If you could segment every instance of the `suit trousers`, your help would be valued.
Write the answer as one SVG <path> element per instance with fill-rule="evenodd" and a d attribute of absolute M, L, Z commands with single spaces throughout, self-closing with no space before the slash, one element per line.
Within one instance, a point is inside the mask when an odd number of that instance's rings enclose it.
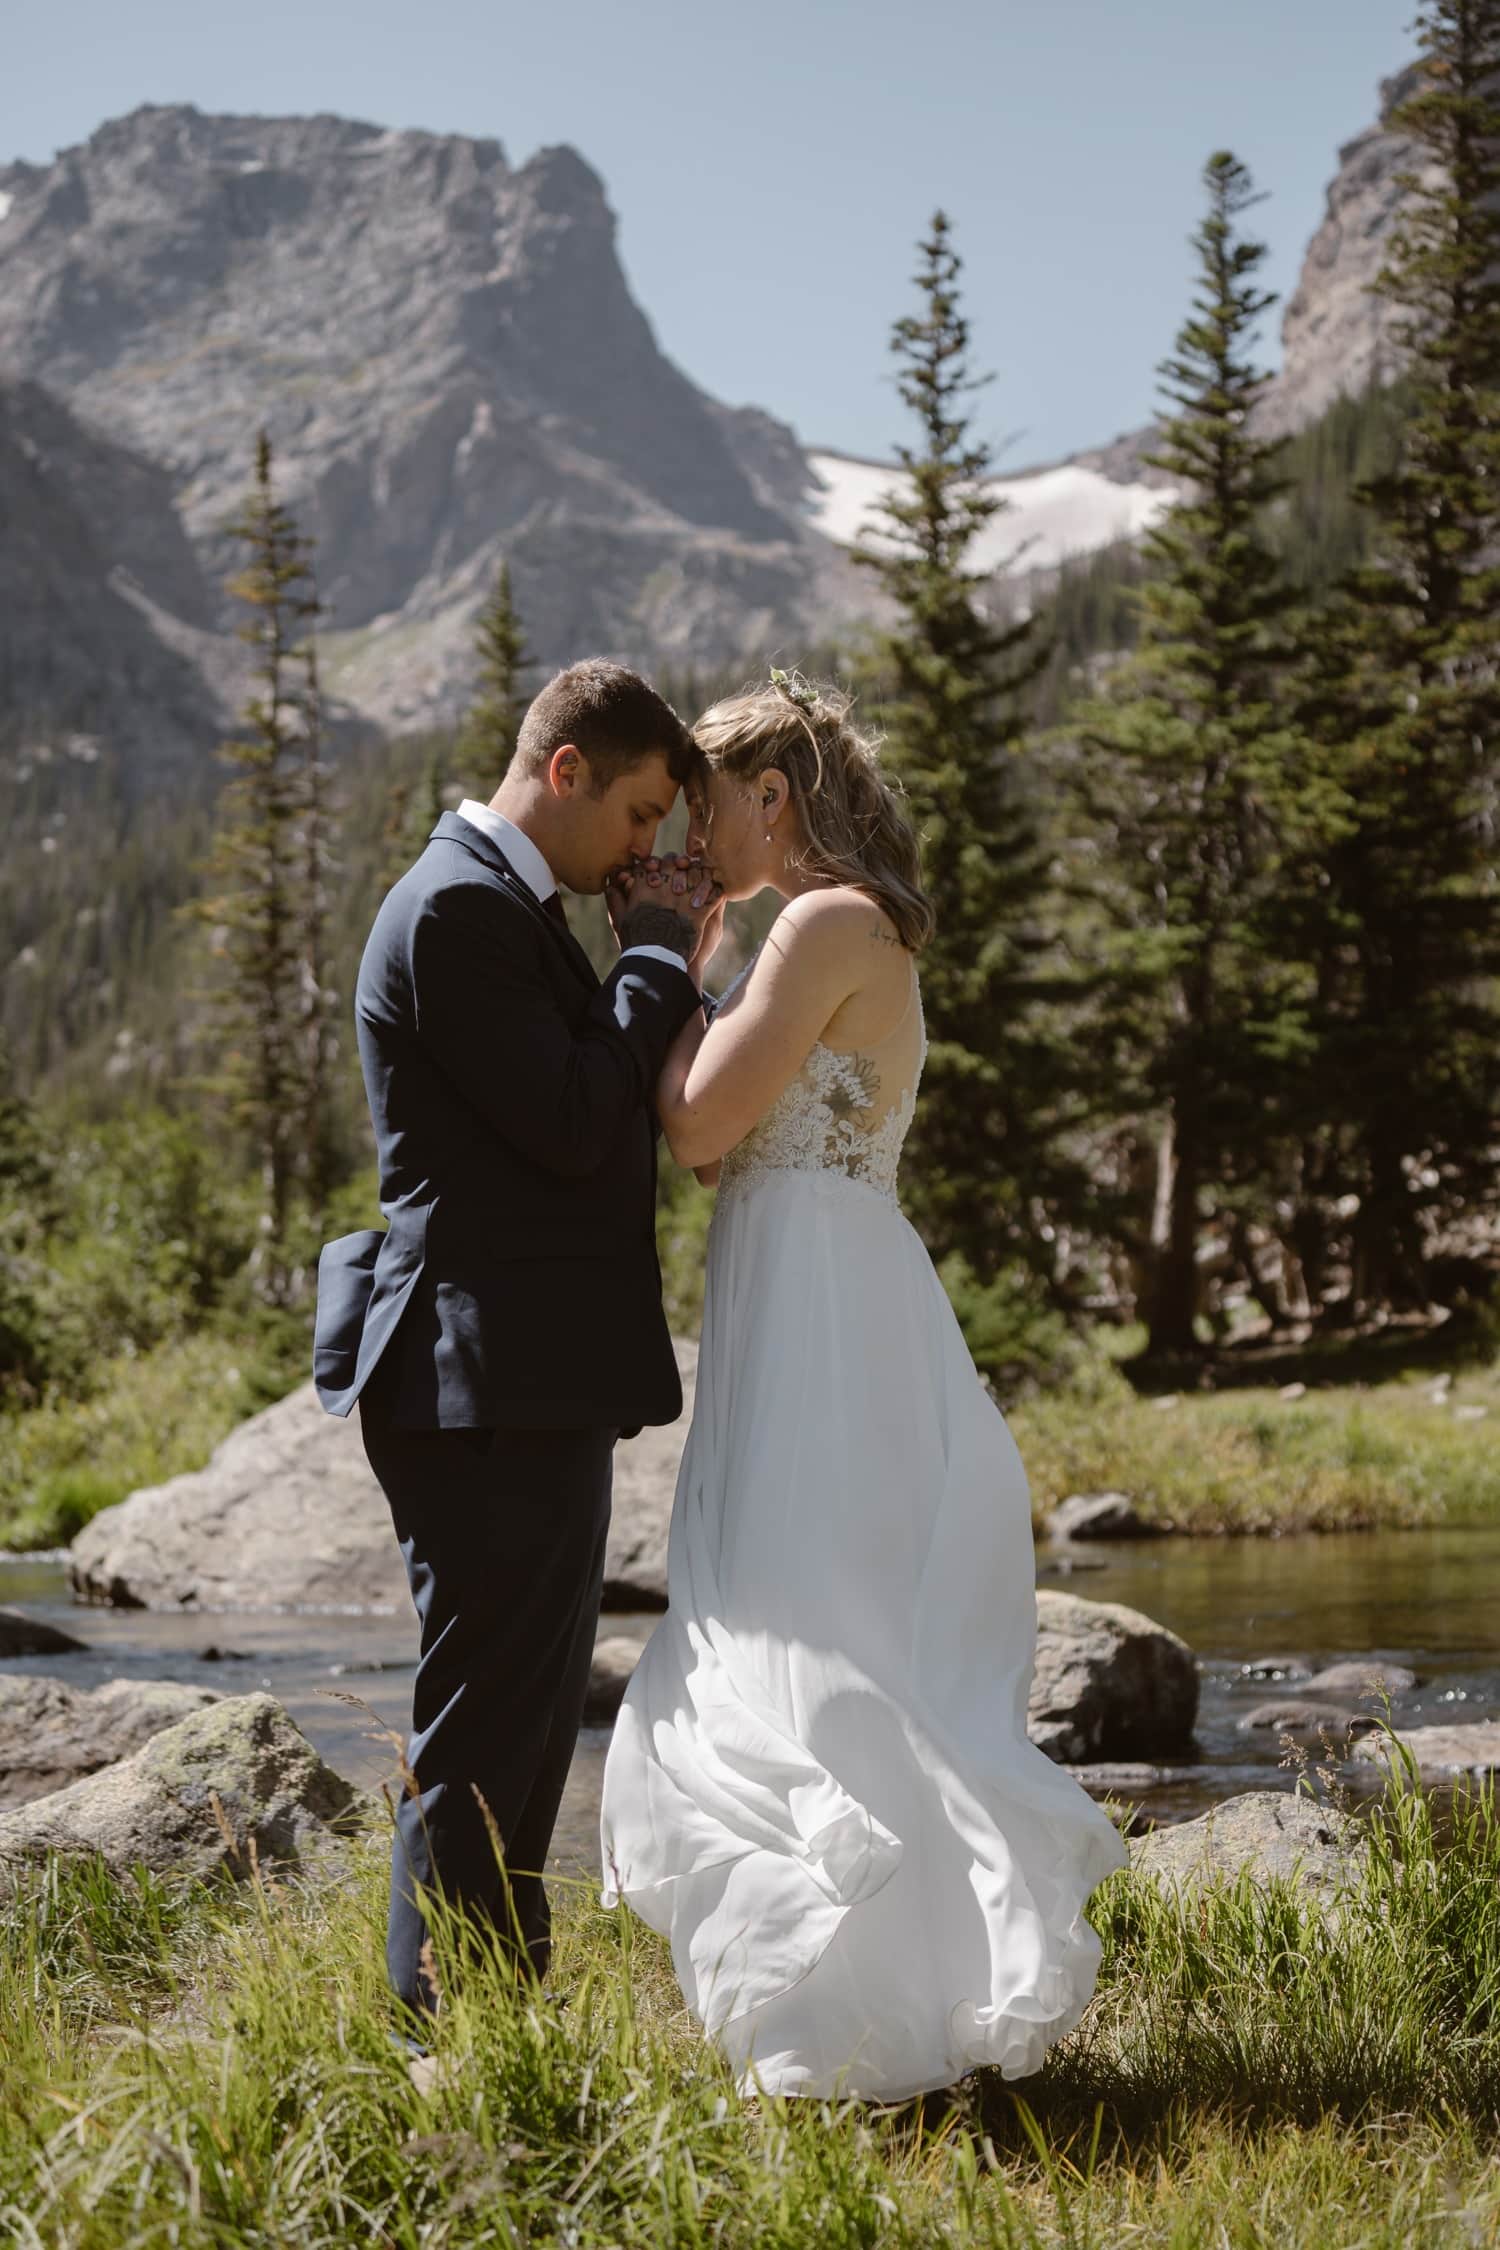
<path fill-rule="evenodd" d="M 521 1967 L 545 1976 L 550 1956 L 550 1910 L 542 1873 L 583 1713 L 602 1588 L 616 1430 L 397 1430 L 385 1416 L 382 1385 L 360 1407 L 365 1451 L 389 1504 L 421 1630 L 407 1761 L 414 1779 L 403 1788 L 393 1841 L 386 1967 L 396 1996 L 419 2015 L 437 2012 L 420 1892 L 434 1889 Z M 504 1853 L 499 1861 L 476 1791 L 491 1815 Z"/>

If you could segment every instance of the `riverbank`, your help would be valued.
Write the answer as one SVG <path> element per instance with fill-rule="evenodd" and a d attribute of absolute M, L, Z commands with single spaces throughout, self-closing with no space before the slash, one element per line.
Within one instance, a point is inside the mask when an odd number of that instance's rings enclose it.
<path fill-rule="evenodd" d="M 1297 2250 L 1491 2241 L 1500 2222 L 1500 1838 L 1491 1799 L 1467 1800 L 1439 1851 L 1424 1798 L 1400 1797 L 1336 1923 L 1284 1886 L 1243 1887 L 1185 1905 L 1128 1870 L 1095 1895 L 1104 1961 L 1094 2004 L 1078 2030 L 1021 2089 L 984 2079 L 892 2114 L 814 2104 L 745 2106 L 685 2018 L 665 1947 L 632 1919 L 564 1898 L 552 2000 L 520 2004 L 481 1967 L 442 2028 L 440 2083 L 424 2097 L 386 2042 L 382 1971 L 386 1836 L 374 1826 L 331 1880 L 273 1877 L 227 1895 L 54 1868 L 8 1915 L 0 1964 L 0 2216 L 17 2242 L 182 2246 L 374 2240 L 405 2246 L 527 2241 L 588 2250 L 664 2243 L 806 2250 L 808 2245 L 1176 2246 L 1205 2243 Z"/>
<path fill-rule="evenodd" d="M 1018 1404 L 1008 1417 L 1027 1467 L 1039 1526 L 1062 1499 L 1076 1493 L 1122 1492 L 1147 1525 L 1188 1535 L 1255 1535 L 1494 1524 L 1500 1514 L 1500 1363 L 1403 1373 L 1378 1383 L 1301 1385 L 1141 1396 L 1113 1366 L 1098 1362 L 1070 1388 Z"/>
<path fill-rule="evenodd" d="M 1057 1502 L 1074 1493 L 1124 1492 L 1147 1524 L 1189 1535 L 1243 1535 L 1500 1523 L 1500 1364 L 1406 1371 L 1382 1381 L 1233 1389 L 1152 1397 L 1140 1395 L 1102 1355 L 1086 1364 L 1068 1387 L 1015 1404 L 1008 1417 L 1026 1462 L 1039 1530 Z M 200 1467 L 227 1432 L 297 1378 L 277 1382 L 252 1345 L 218 1333 L 204 1333 L 111 1363 L 90 1398 L 0 1414 L 0 1549 L 20 1551 L 65 1545 L 92 1516 L 136 1489 Z"/>

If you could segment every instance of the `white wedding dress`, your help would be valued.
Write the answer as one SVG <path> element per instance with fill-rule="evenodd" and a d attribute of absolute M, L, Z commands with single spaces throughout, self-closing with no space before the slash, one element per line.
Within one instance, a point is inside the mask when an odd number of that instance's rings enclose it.
<path fill-rule="evenodd" d="M 1074 1780 L 1028 1741 L 1025 1722 L 1036 1625 L 1030 1501 L 1016 1445 L 976 1371 L 928 1254 L 897 1206 L 896 1173 L 926 1049 L 915 970 L 906 1016 L 878 1046 L 852 1055 L 820 1045 L 763 1120 L 726 1158 L 711 1228 L 695 1410 L 681 1465 L 669 1540 L 669 1602 L 627 1690 L 606 1763 L 601 1822 L 605 1905 L 622 1899 L 668 1939 L 688 2007 L 734 2064 L 742 2089 L 894 2100 L 949 2084 L 981 2064 L 1022 2077 L 1081 2016 L 1095 1981 L 1100 1945 L 1083 1912 L 1092 1888 L 1127 1856 L 1113 1826 Z"/>

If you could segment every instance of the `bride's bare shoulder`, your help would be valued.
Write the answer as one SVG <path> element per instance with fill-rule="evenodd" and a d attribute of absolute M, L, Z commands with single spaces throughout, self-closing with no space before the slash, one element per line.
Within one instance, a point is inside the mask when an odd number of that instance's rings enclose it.
<path fill-rule="evenodd" d="M 773 927 L 812 945 L 842 948 L 852 943 L 872 943 L 905 951 L 901 937 L 888 914 L 864 892 L 842 885 L 810 891 L 789 902 Z"/>

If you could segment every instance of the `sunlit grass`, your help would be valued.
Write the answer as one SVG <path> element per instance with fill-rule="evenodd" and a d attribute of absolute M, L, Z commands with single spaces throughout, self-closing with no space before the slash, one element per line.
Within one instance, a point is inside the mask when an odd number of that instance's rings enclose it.
<path fill-rule="evenodd" d="M 65 1544 L 92 1515 L 138 1488 L 199 1467 L 252 1403 L 241 1362 L 247 1355 L 234 1342 L 207 1332 L 110 1363 L 86 1401 L 52 1399 L 28 1409 L 0 1413 L 0 1546 L 29 1550 Z"/>
<path fill-rule="evenodd" d="M 1458 1371 L 1440 1395 L 1432 1374 L 1410 1374 L 1368 1386 L 1327 1386 L 1288 1400 L 1269 1388 L 1183 1394 L 1170 1403 L 1139 1396 L 1114 1369 L 1096 1366 L 1085 1382 L 1017 1405 L 1008 1416 L 1024 1457 L 1039 1518 L 1069 1493 L 1125 1491 L 1148 1519 L 1182 1531 L 1199 1533 L 1353 1529 L 1500 1522 L 1500 1365 Z"/>
<path fill-rule="evenodd" d="M 1441 1849 L 1422 1793 L 1394 1792 L 1362 1873 L 1331 1923 L 1280 1884 L 1179 1899 L 1124 1871 L 1095 1898 L 1106 1953 L 1096 2002 L 1076 2034 L 1020 2089 L 989 2078 L 889 2113 L 854 2104 L 744 2102 L 685 2014 L 665 1947 L 626 1914 L 604 1915 L 584 1885 L 563 1900 L 551 1996 L 517 1992 L 492 1956 L 472 1965 L 438 2031 L 439 2082 L 423 2095 L 388 2040 L 383 1973 L 385 1835 L 349 1845 L 340 1876 L 262 1881 L 224 1892 L 52 1868 L 9 1911 L 0 1961 L 0 2236 L 38 2249 L 131 2250 L 148 2245 L 512 2244 L 754 2246 L 983 2244 L 1113 2250 L 1115 2245 L 1377 2246 L 1493 2240 L 1500 2215 L 1500 1834 L 1487 1796 L 1462 1801 Z M 453 1933 L 438 1930 L 438 1974 L 452 1979 Z"/>

